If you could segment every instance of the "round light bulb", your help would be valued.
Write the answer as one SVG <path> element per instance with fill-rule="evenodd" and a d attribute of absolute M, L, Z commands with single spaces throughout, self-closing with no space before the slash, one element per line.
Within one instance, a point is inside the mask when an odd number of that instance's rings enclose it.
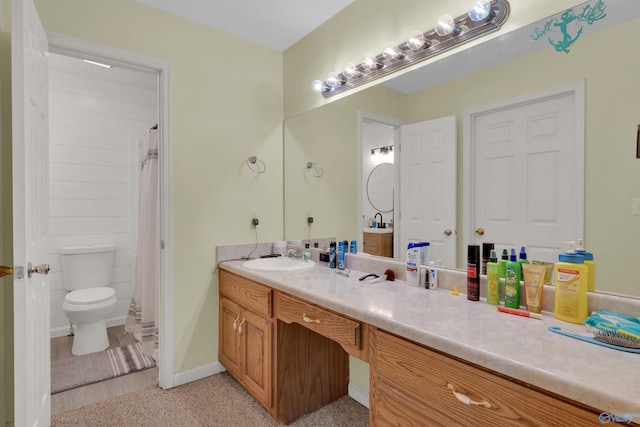
<path fill-rule="evenodd" d="M 396 43 L 391 42 L 390 44 L 389 42 L 383 53 L 383 56 L 388 60 L 393 60 L 399 57 L 400 56 L 400 52 L 398 48 Z"/>
<path fill-rule="evenodd" d="M 372 53 L 368 53 L 363 57 L 362 64 L 363 68 L 370 70 L 372 70 L 378 68 L 378 63 L 376 59 L 376 56 Z"/>
<path fill-rule="evenodd" d="M 456 28 L 453 16 L 448 15 L 443 15 L 438 19 L 438 23 L 434 29 L 436 33 L 440 36 L 444 36 L 453 33 Z"/>
<path fill-rule="evenodd" d="M 468 15 L 471 20 L 476 22 L 485 20 L 490 14 L 491 10 L 491 0 L 478 0 L 473 3 L 469 11 Z"/>
<path fill-rule="evenodd" d="M 331 72 L 327 74 L 327 76 L 325 82 L 329 87 L 333 88 L 343 83 L 338 74 L 334 72 Z"/>
<path fill-rule="evenodd" d="M 425 45 L 425 41 L 424 34 L 420 31 L 415 31 L 411 33 L 407 42 L 407 46 L 413 51 L 419 50 L 420 49 Z"/>
<path fill-rule="evenodd" d="M 351 63 L 347 63 L 345 67 L 344 74 L 345 74 L 347 78 L 354 78 L 358 76 L 360 74 L 355 64 Z"/>
<path fill-rule="evenodd" d="M 312 83 L 312 89 L 318 92 L 322 92 L 324 87 L 324 83 L 322 81 L 318 80 L 314 80 Z"/>

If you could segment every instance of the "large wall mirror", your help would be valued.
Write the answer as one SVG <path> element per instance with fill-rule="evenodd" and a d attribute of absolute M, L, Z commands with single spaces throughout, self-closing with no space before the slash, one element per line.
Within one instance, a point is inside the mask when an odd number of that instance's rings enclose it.
<path fill-rule="evenodd" d="M 363 222 L 361 200 L 366 185 L 359 173 L 358 165 L 361 161 L 359 113 L 364 111 L 406 123 L 413 123 L 454 115 L 457 123 L 457 261 L 449 267 L 462 268 L 465 263 L 464 246 L 471 230 L 465 230 L 463 217 L 470 214 L 464 200 L 463 160 L 464 154 L 464 112 L 476 107 L 576 82 L 584 82 L 584 151 L 584 236 L 587 249 L 594 253 L 596 262 L 596 287 L 598 291 L 640 297 L 640 217 L 633 215 L 632 202 L 640 197 L 640 159 L 636 158 L 636 135 L 640 119 L 640 80 L 636 77 L 640 66 L 640 8 L 626 1 L 624 11 L 616 10 L 614 2 L 606 2 L 608 15 L 597 25 L 589 26 L 571 46 L 568 53 L 558 51 L 549 45 L 546 37 L 533 43 L 536 28 L 545 28 L 546 19 L 475 47 L 476 52 L 489 52 L 486 65 L 472 72 L 460 73 L 452 80 L 442 77 L 447 64 L 428 64 L 429 74 L 400 76 L 406 80 L 415 80 L 420 89 L 404 92 L 399 89 L 406 84 L 392 80 L 353 94 L 285 121 L 284 127 L 285 183 L 285 238 L 289 240 L 335 236 L 340 240 L 360 238 Z M 306 162 L 314 162 L 322 166 L 325 174 L 319 178 L 305 174 Z M 469 65 L 469 52 L 450 57 L 457 68 Z M 529 54 L 516 46 L 523 45 L 535 46 Z M 508 54 L 505 60 L 496 61 L 497 51 Z M 315 217 L 312 226 L 306 224 L 309 216 Z"/>

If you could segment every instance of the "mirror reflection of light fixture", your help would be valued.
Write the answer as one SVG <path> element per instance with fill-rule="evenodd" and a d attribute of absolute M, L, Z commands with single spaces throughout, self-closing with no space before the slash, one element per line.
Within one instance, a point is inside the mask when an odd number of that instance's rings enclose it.
<path fill-rule="evenodd" d="M 339 94 L 439 54 L 490 32 L 498 30 L 507 19 L 509 15 L 510 7 L 508 0 L 475 0 L 468 12 L 455 18 L 447 15 L 446 19 L 440 18 L 438 25 L 428 32 L 413 31 L 407 41 L 399 44 L 390 43 L 381 54 L 367 53 L 358 65 L 348 64 L 343 73 L 330 72 L 325 81 L 315 80 L 311 86 L 326 98 Z"/>
<path fill-rule="evenodd" d="M 384 146 L 371 149 L 371 156 L 375 156 L 376 154 L 381 155 L 388 155 L 393 153 L 393 145 L 387 145 L 389 146 Z"/>

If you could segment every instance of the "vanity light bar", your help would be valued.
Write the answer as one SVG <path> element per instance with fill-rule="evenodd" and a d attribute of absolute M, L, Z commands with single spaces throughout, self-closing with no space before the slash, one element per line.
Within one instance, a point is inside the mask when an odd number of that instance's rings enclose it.
<path fill-rule="evenodd" d="M 472 20 L 468 13 L 457 17 L 453 21 L 453 26 L 455 30 L 448 34 L 439 35 L 442 31 L 437 27 L 423 34 L 425 44 L 416 50 L 415 43 L 416 34 L 412 34 L 409 40 L 394 47 L 388 46 L 383 53 L 375 55 L 367 54 L 361 63 L 357 65 L 349 64 L 344 72 L 338 73 L 329 73 L 325 81 L 315 80 L 311 86 L 326 98 L 339 94 L 434 56 L 485 34 L 499 29 L 509 16 L 510 6 L 508 0 L 491 0 L 489 14 L 485 19 L 478 21 Z"/>

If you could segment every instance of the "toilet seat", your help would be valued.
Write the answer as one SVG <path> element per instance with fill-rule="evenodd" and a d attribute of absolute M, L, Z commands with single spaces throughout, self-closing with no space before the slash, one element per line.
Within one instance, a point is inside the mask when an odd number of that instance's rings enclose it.
<path fill-rule="evenodd" d="M 65 303 L 76 305 L 84 305 L 97 304 L 105 301 L 115 296 L 115 289 L 110 287 L 98 287 L 94 288 L 82 289 L 69 292 L 65 297 Z"/>

